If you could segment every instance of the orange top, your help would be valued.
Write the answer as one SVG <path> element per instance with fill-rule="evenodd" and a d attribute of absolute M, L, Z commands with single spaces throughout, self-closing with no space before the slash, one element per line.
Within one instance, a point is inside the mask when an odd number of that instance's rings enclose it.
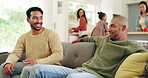
<path fill-rule="evenodd" d="M 87 30 L 87 26 L 85 25 L 87 25 L 86 20 L 84 17 L 80 17 L 80 19 L 79 26 L 75 28 L 74 27 L 74 32 L 82 31 L 86 31 Z"/>

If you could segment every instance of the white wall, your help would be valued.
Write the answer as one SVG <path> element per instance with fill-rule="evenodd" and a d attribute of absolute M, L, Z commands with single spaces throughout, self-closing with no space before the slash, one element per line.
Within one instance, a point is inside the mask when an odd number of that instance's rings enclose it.
<path fill-rule="evenodd" d="M 123 2 L 122 4 L 123 0 L 113 0 L 113 13 L 116 14 L 122 15 L 122 10 Z"/>
<path fill-rule="evenodd" d="M 53 9 L 54 9 L 53 6 L 54 5 L 53 0 L 39 0 L 38 6 L 41 8 L 42 8 L 43 12 L 44 12 L 43 17 L 44 18 L 43 21 L 43 26 L 50 29 L 54 29 L 54 25 L 53 20 L 54 22 L 53 17 L 54 19 L 53 14 L 54 14 Z"/>
<path fill-rule="evenodd" d="M 107 22 L 110 23 L 111 18 L 112 20 L 113 14 L 113 0 L 101 0 L 101 6 L 100 11 L 101 11 L 107 14 Z"/>
<path fill-rule="evenodd" d="M 107 15 L 107 21 L 109 24 L 112 18 L 113 18 L 113 14 L 123 15 L 123 7 L 122 9 L 123 4 L 123 0 L 102 0 L 100 1 L 101 3 L 101 8 L 100 8 L 103 13 L 104 11 Z"/>
<path fill-rule="evenodd" d="M 56 13 L 54 14 L 56 14 L 54 23 L 56 28 L 55 30 L 57 31 L 59 35 L 62 42 L 67 42 L 68 40 L 68 9 L 67 11 L 68 7 L 67 8 L 68 4 L 68 0 L 57 0 L 56 5 L 58 1 L 59 2 L 62 2 L 61 13 L 57 13 L 58 11 L 57 12 L 58 8 L 57 6 L 54 7 L 57 7 L 55 11 Z"/>

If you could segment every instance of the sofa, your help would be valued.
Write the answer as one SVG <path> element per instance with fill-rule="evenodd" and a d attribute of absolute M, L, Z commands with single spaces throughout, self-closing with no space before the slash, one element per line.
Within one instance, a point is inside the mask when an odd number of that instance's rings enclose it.
<path fill-rule="evenodd" d="M 68 42 L 62 42 L 63 49 L 63 53 L 64 57 L 62 61 L 61 62 L 62 65 L 68 67 L 73 68 L 80 67 L 82 64 L 83 63 L 87 61 L 93 56 L 95 52 L 95 48 L 96 48 L 94 44 L 95 43 L 87 42 L 83 42 L 72 44 Z M 6 54 L 0 54 L 0 64 L 4 63 L 9 53 L 4 53 Z M 19 62 L 25 59 L 25 54 L 23 54 L 19 61 Z M 19 78 L 19 75 L 15 75 L 11 78 Z"/>
<path fill-rule="evenodd" d="M 81 42 L 73 44 L 72 44 L 68 42 L 62 42 L 64 57 L 62 61 L 61 62 L 62 65 L 67 67 L 74 68 L 82 66 L 82 62 L 83 63 L 87 61 L 92 57 L 93 57 L 93 56 L 95 52 L 96 47 L 94 43 L 90 42 Z M 4 53 L 6 54 L 0 54 L 0 64 L 4 63 L 9 53 Z M 21 61 L 25 59 L 25 54 L 23 54 L 19 61 Z M 15 75 L 11 78 L 19 78 L 19 75 Z M 148 49 L 148 46 L 143 46 L 147 49 Z"/>

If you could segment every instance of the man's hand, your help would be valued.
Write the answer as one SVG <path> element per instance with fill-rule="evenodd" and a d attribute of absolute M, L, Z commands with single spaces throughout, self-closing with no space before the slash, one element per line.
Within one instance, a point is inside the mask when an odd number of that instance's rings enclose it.
<path fill-rule="evenodd" d="M 9 63 L 5 65 L 4 68 L 4 74 L 8 75 L 12 75 L 12 71 L 14 71 L 13 65 Z"/>
<path fill-rule="evenodd" d="M 71 42 L 73 43 L 71 44 L 83 41 L 83 38 L 80 38 Z"/>
<path fill-rule="evenodd" d="M 25 58 L 27 59 L 23 60 L 23 64 L 24 63 L 28 65 L 33 65 L 37 64 L 37 60 L 33 58 Z"/>

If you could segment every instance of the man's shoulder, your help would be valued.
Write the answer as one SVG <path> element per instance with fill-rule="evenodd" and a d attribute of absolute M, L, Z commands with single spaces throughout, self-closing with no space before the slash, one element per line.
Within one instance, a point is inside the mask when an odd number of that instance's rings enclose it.
<path fill-rule="evenodd" d="M 144 47 L 141 45 L 140 44 L 140 43 L 134 40 L 128 40 L 128 41 L 130 48 L 133 48 L 134 50 L 143 49 L 144 51 Z"/>
<path fill-rule="evenodd" d="M 135 40 L 128 40 L 128 43 L 132 45 L 136 44 L 134 45 L 141 45 Z"/>
<path fill-rule="evenodd" d="M 86 37 L 83 39 L 88 39 L 92 38 L 96 41 L 104 40 L 108 38 L 110 36 L 108 35 L 106 36 L 96 36 Z"/>
<path fill-rule="evenodd" d="M 52 34 L 50 33 L 56 33 L 56 31 L 53 31 L 55 30 L 45 28 L 45 32 L 48 33 Z"/>
<path fill-rule="evenodd" d="M 29 32 L 27 32 L 19 36 L 18 40 L 23 40 L 27 38 L 29 37 L 27 36 L 31 33 Z"/>
<path fill-rule="evenodd" d="M 44 33 L 44 34 L 52 36 L 50 35 L 57 35 L 57 32 L 53 30 L 45 28 Z"/>
<path fill-rule="evenodd" d="M 27 32 L 21 35 L 20 37 L 25 37 L 31 33 L 29 32 L 31 31 Z"/>

